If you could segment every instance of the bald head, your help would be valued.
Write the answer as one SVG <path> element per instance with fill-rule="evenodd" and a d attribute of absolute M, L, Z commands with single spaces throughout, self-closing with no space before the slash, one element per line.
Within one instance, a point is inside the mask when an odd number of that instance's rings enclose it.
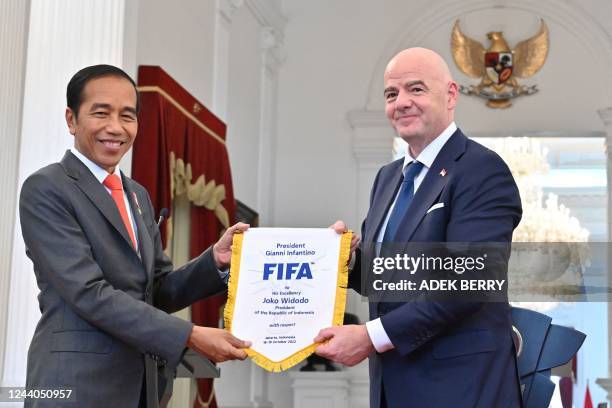
<path fill-rule="evenodd" d="M 385 69 L 384 78 L 385 88 L 384 92 L 385 102 L 385 112 L 395 130 L 410 146 L 410 152 L 415 159 L 424 148 L 443 132 L 454 120 L 454 112 L 457 96 L 457 85 L 453 80 L 447 64 L 440 55 L 431 50 L 423 48 L 409 48 L 398 53 L 390 61 Z"/>
<path fill-rule="evenodd" d="M 389 62 L 385 70 L 385 80 L 390 76 L 401 74 L 407 70 L 416 70 L 422 72 L 428 72 L 432 78 L 446 82 L 453 81 L 449 68 L 445 61 L 438 53 L 426 48 L 415 47 L 403 50 L 396 54 Z"/>

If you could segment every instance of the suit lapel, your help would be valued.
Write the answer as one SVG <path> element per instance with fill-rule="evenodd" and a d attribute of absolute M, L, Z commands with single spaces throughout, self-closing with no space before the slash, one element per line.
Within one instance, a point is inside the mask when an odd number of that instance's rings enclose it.
<path fill-rule="evenodd" d="M 464 152 L 467 139 L 460 130 L 457 130 L 446 143 L 440 151 L 416 193 L 406 214 L 402 220 L 402 226 L 398 231 L 396 241 L 401 242 L 407 242 L 411 239 L 420 223 L 426 214 L 427 210 L 431 207 L 448 181 L 452 176 L 456 161 Z"/>
<path fill-rule="evenodd" d="M 398 191 L 401 181 L 403 160 L 398 160 L 391 164 L 389 170 L 377 181 L 377 189 L 380 191 L 373 201 L 369 214 L 371 214 L 371 222 L 369 215 L 367 222 L 374 228 L 368 228 L 366 231 L 367 236 L 364 237 L 364 242 L 375 242 L 379 232 L 382 223 Z"/>
<path fill-rule="evenodd" d="M 77 185 L 89 199 L 92 203 L 104 216 L 130 246 L 133 248 L 132 243 L 115 203 L 110 195 L 103 186 L 91 173 L 84 164 L 71 153 L 67 151 L 61 162 L 68 176 L 74 179 Z"/>
<path fill-rule="evenodd" d="M 153 270 L 152 266 L 153 254 L 153 244 L 150 236 L 148 232 L 141 208 L 140 209 L 139 199 L 132 185 L 132 181 L 122 175 L 123 185 L 129 200 L 135 222 L 137 227 L 138 233 L 139 250 L 142 258 L 142 262 L 146 269 L 147 273 L 149 279 L 152 278 L 151 274 Z"/>
<path fill-rule="evenodd" d="M 456 161 L 464 152 L 467 139 L 458 129 L 445 144 L 440 151 L 415 194 L 411 204 L 401 222 L 402 224 L 398 231 L 395 241 L 398 243 L 404 243 L 406 249 L 411 239 L 427 211 L 437 198 L 448 181 L 452 176 Z M 387 282 L 392 282 L 396 270 L 391 270 L 382 279 Z"/>

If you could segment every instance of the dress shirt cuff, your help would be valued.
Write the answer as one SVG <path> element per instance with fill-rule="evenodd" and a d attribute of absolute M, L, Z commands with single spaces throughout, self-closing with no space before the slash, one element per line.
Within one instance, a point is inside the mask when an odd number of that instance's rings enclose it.
<path fill-rule="evenodd" d="M 218 274 L 221 279 L 226 285 L 228 284 L 229 276 L 229 268 L 226 268 L 222 270 L 217 268 L 217 270 Z"/>
<path fill-rule="evenodd" d="M 382 353 L 395 348 L 387 334 L 383 326 L 380 318 L 379 318 L 366 322 L 366 328 L 371 341 L 372 341 L 373 345 L 377 352 Z"/>

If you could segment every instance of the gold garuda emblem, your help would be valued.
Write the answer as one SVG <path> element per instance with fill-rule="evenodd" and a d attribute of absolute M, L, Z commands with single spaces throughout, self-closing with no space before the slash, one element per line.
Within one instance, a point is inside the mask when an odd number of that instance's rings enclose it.
<path fill-rule="evenodd" d="M 487 100 L 487 106 L 494 108 L 507 108 L 511 106 L 511 99 L 524 95 L 531 95 L 539 91 L 536 85 L 527 86 L 519 84 L 516 78 L 527 78 L 532 76 L 541 69 L 547 57 L 549 44 L 548 28 L 542 18 L 539 32 L 534 36 L 518 43 L 515 48 L 511 49 L 503 36 L 503 32 L 487 32 L 487 38 L 491 41 L 488 50 L 480 43 L 462 33 L 459 27 L 459 20 L 456 21 L 452 31 L 451 47 L 454 60 L 459 69 L 468 76 L 474 78 L 481 78 L 481 82 L 477 85 L 464 86 L 460 84 L 459 91 L 467 95 L 475 95 Z"/>

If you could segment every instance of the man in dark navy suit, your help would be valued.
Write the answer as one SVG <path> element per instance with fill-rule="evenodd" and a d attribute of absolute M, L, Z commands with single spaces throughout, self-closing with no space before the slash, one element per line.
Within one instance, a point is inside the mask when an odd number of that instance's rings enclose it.
<path fill-rule="evenodd" d="M 412 48 L 400 52 L 389 62 L 384 75 L 385 112 L 396 132 L 409 145 L 406 157 L 380 168 L 372 188 L 369 211 L 362 227 L 362 250 L 378 242 L 410 243 L 453 242 L 501 243 L 508 248 L 522 212 L 518 189 L 507 166 L 497 154 L 470 140 L 455 126 L 454 115 L 458 90 L 443 59 L 433 51 L 421 48 Z M 315 341 L 326 342 L 318 346 L 317 353 L 334 361 L 352 366 L 370 356 L 370 407 L 519 407 L 521 403 L 511 332 L 510 308 L 507 302 L 440 301 L 370 302 L 370 320 L 364 325 L 349 325 L 321 330 Z M 372 270 L 358 249 L 350 278 L 350 286 L 363 293 L 361 274 L 371 274 Z"/>

